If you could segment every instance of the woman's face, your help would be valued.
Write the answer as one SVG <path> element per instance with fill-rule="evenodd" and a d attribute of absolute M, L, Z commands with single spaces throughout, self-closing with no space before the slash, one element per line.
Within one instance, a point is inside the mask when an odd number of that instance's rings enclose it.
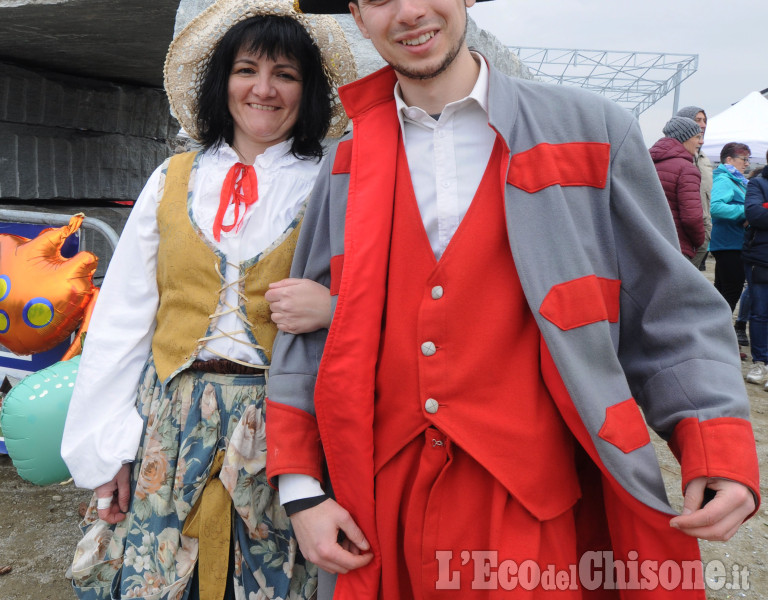
<path fill-rule="evenodd" d="M 228 85 L 228 108 L 234 122 L 234 147 L 250 162 L 269 147 L 291 137 L 293 128 L 298 118 L 303 86 L 299 64 L 293 59 L 280 55 L 273 61 L 265 55 L 258 55 L 242 50 L 236 55 L 230 74 Z"/>
<path fill-rule="evenodd" d="M 733 157 L 727 157 L 725 162 L 734 166 L 738 170 L 742 173 L 745 173 L 748 168 L 750 164 L 749 155 L 740 155 Z"/>

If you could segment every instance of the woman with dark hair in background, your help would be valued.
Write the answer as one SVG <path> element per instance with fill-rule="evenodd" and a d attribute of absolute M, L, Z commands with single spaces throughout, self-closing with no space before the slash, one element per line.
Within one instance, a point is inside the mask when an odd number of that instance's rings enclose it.
<path fill-rule="evenodd" d="M 731 142 L 724 145 L 720 154 L 721 164 L 714 170 L 711 202 L 712 230 L 710 245 L 710 250 L 715 259 L 715 286 L 728 303 L 733 312 L 743 291 L 745 278 L 741 255 L 744 238 L 744 228 L 746 224 L 744 208 L 744 199 L 748 182 L 744 174 L 750 163 L 750 149 L 746 144 Z"/>
<path fill-rule="evenodd" d="M 341 135 L 347 122 L 334 88 L 355 78 L 354 62 L 340 27 L 331 17 L 302 15 L 289 0 L 219 0 L 191 21 L 170 46 L 165 69 L 166 89 L 175 116 L 204 150 L 175 155 L 155 171 L 135 204 L 108 270 L 91 323 L 66 424 L 61 452 L 78 486 L 95 489 L 72 566 L 73 585 L 80 598 L 310 598 L 316 590 L 316 569 L 300 555 L 288 517 L 265 478 L 266 445 L 263 416 L 266 381 L 276 330 L 265 295 L 270 285 L 288 276 L 304 208 L 318 172 L 324 137 Z M 315 308 L 308 316 L 308 331 L 326 327 L 330 318 L 329 290 L 310 281 L 303 285 Z"/>
<path fill-rule="evenodd" d="M 763 168 L 761 173 L 751 174 L 745 197 L 745 215 L 749 224 L 745 238 L 742 254 L 746 279 L 751 293 L 751 310 L 749 320 L 751 344 L 750 348 L 753 365 L 746 377 L 747 382 L 760 385 L 765 384 L 768 379 L 768 318 L 768 168 Z M 768 163 L 768 152 L 765 159 Z"/>

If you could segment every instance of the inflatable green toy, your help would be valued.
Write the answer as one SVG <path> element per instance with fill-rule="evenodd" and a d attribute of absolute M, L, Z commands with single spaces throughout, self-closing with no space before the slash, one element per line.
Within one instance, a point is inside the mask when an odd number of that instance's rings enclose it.
<path fill-rule="evenodd" d="M 69 360 L 59 362 L 29 375 L 11 389 L 3 400 L 0 421 L 7 450 L 20 477 L 36 485 L 47 485 L 64 481 L 71 477 L 60 453 L 63 429 L 80 359 L 79 355 Z"/>

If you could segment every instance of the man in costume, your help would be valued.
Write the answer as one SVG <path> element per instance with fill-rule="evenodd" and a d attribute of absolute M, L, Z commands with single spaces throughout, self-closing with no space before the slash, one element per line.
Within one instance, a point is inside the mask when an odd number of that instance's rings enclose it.
<path fill-rule="evenodd" d="M 681 254 L 665 198 L 634 118 L 612 103 L 582 91 L 506 78 L 467 47 L 464 37 L 469 0 L 364 0 L 348 5 L 359 27 L 390 66 L 339 90 L 355 129 L 329 157 L 315 186 L 291 273 L 329 284 L 335 302 L 329 331 L 277 337 L 267 408 L 268 476 L 278 486 L 305 556 L 337 577 L 334 599 L 364 599 L 537 597 L 554 593 L 573 598 L 704 598 L 701 570 L 670 585 L 658 575 L 662 561 L 682 567 L 699 558 L 697 538 L 728 539 L 757 508 L 759 488 L 754 440 L 729 311 L 717 293 Z M 673 518 L 645 421 L 667 440 L 681 463 L 685 502 L 683 514 Z M 615 582 L 618 564 L 637 566 L 632 581 Z M 561 574 L 556 585 L 530 575 L 530 568 Z"/>

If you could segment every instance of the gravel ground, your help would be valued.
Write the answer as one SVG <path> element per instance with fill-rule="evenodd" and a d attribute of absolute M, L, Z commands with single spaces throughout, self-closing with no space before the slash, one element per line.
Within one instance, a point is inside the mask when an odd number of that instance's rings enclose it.
<path fill-rule="evenodd" d="M 75 597 L 65 576 L 74 547 L 81 536 L 78 527 L 80 506 L 88 501 L 92 492 L 77 489 L 71 484 L 37 487 L 19 478 L 9 458 L 0 454 L 0 574 L 0 600 L 71 600 Z M 721 562 L 724 569 L 720 578 L 709 582 L 707 597 L 711 600 L 726 600 L 744 598 L 751 600 L 768 599 L 768 508 L 765 504 L 756 516 L 745 524 L 733 539 L 725 543 L 701 542 L 703 560 L 707 563 Z M 761 468 L 761 492 L 764 498 L 768 497 L 768 393 L 759 386 L 747 385 Z M 668 493 L 675 508 L 683 506 L 679 486 L 679 468 L 663 442 L 657 438 L 654 442 L 658 451 L 663 471 L 668 478 Z M 710 258 L 708 276 L 711 280 L 713 264 Z M 748 360 L 743 365 L 745 373 L 750 365 Z"/>
<path fill-rule="evenodd" d="M 72 484 L 39 487 L 22 480 L 17 474 L 8 455 L 0 455 L 0 569 L 10 567 L 12 571 L 0 576 L 0 600 L 73 600 L 75 596 L 65 575 L 75 546 L 81 535 L 78 527 L 80 503 L 88 502 L 92 492 L 75 488 Z"/>

